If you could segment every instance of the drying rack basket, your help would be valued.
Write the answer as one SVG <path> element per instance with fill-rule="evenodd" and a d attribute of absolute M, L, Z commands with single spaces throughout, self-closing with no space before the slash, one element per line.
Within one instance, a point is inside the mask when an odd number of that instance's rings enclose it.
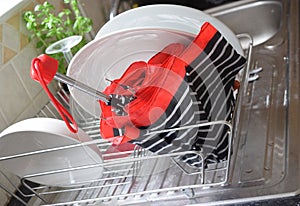
<path fill-rule="evenodd" d="M 139 202 L 179 198 L 182 197 L 191 197 L 195 196 L 197 189 L 205 189 L 215 187 L 221 187 L 230 183 L 229 179 L 230 165 L 235 154 L 235 144 L 238 140 L 237 131 L 239 127 L 239 115 L 247 89 L 252 50 L 252 37 L 246 34 L 240 34 L 238 37 L 243 45 L 247 59 L 246 65 L 243 71 L 243 78 L 238 93 L 234 112 L 232 122 L 222 121 L 217 121 L 193 125 L 197 127 L 222 124 L 228 127 L 229 135 L 228 142 L 229 148 L 227 160 L 198 169 L 188 169 L 174 161 L 172 161 L 172 157 L 191 153 L 197 153 L 203 161 L 203 155 L 195 151 L 180 152 L 168 154 L 153 155 L 136 145 L 133 154 L 123 156 L 120 158 L 106 158 L 103 163 L 59 170 L 48 171 L 36 174 L 29 174 L 20 179 L 20 184 L 14 187 L 20 195 L 11 192 L 0 183 L 0 187 L 5 190 L 11 195 L 25 205 L 30 204 L 23 200 L 29 199 L 36 202 L 40 205 L 100 205 L 104 202 L 108 203 L 116 201 L 137 203 Z M 30 184 L 29 178 L 69 171 L 88 169 L 86 168 L 101 167 L 105 168 L 104 172 L 101 178 L 90 180 L 81 186 L 53 187 L 44 185 Z M 100 150 L 104 151 L 111 143 L 106 140 L 100 138 L 99 127 L 99 119 L 93 118 L 89 118 L 82 122 L 78 122 L 79 127 L 87 133 L 92 139 L 91 141 L 66 146 L 31 152 L 24 154 L 18 154 L 11 156 L 0 157 L 0 162 L 12 158 L 16 158 L 28 155 L 34 155 L 38 153 L 49 153 L 52 151 L 62 150 L 74 147 L 79 147 L 87 145 L 97 145 Z M 60 118 L 51 102 L 48 102 L 35 117 L 43 117 Z M 69 94 L 61 87 L 55 96 L 68 107 L 70 103 Z M 19 189 L 20 185 L 24 187 L 30 192 L 25 193 Z M 104 154 L 108 156 L 120 155 L 120 153 Z M 2 176 L 6 177 L 9 180 L 4 173 L 0 171 Z"/>

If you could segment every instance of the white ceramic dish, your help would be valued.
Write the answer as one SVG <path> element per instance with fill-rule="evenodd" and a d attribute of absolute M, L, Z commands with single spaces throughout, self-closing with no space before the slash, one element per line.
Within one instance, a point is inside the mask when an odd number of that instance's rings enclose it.
<path fill-rule="evenodd" d="M 78 133 L 76 134 L 70 132 L 63 121 L 50 118 L 31 118 L 19 122 L 12 125 L 3 131 L 0 135 L 0 157 L 7 157 L 13 155 L 19 155 L 21 156 L 1 161 L 0 164 L 19 177 L 29 177 L 28 179 L 32 181 L 43 185 L 58 186 L 70 186 L 86 184 L 89 181 L 101 177 L 104 169 L 101 167 L 87 168 L 78 170 L 74 170 L 44 175 L 37 176 L 34 174 L 84 166 L 91 165 L 102 162 L 101 154 L 96 145 L 82 146 L 66 149 L 24 156 L 25 153 L 66 146 L 76 144 L 90 140 L 87 134 L 80 129 Z"/>
<path fill-rule="evenodd" d="M 174 43 L 181 43 L 187 45 L 191 42 L 193 38 L 190 34 L 179 32 L 157 29 L 140 29 L 134 30 L 132 29 L 108 35 L 102 38 L 90 42 L 77 53 L 72 60 L 68 68 L 67 75 L 97 90 L 102 91 L 111 83 L 105 79 L 113 80 L 119 78 L 132 63 L 138 61 L 147 61 L 169 44 Z M 90 114 L 99 118 L 101 113 L 99 104 L 95 98 L 71 87 L 69 87 L 72 98 L 84 109 Z"/>
<path fill-rule="evenodd" d="M 233 32 L 223 23 L 217 19 L 199 10 L 192 8 L 184 6 L 168 4 L 157 4 L 155 5 L 149 5 L 129 10 L 122 13 L 118 15 L 103 25 L 103 26 L 98 32 L 95 39 L 101 38 L 112 33 L 126 30 L 131 29 L 141 29 L 158 28 L 163 29 L 174 30 L 191 33 L 195 35 L 199 33 L 201 27 L 204 22 L 208 22 L 212 24 L 232 45 L 240 54 L 243 54 L 243 50 L 241 46 L 239 41 Z"/>
<path fill-rule="evenodd" d="M 199 10 L 183 6 L 167 4 L 160 4 L 141 7 L 123 12 L 105 24 L 99 31 L 94 41 L 91 42 L 75 55 L 69 66 L 67 75 L 84 83 L 102 92 L 109 83 L 105 78 L 113 80 L 119 77 L 132 62 L 142 60 L 146 61 L 157 52 L 170 43 L 179 42 L 187 42 L 187 36 L 194 36 L 199 33 L 200 29 L 204 22 L 209 22 L 220 31 L 227 40 L 241 54 L 243 54 L 243 50 L 238 39 L 235 35 L 228 27 L 218 20 Z M 90 114 L 98 118 L 101 113 L 98 103 L 96 99 L 79 91 L 69 87 L 72 96 L 79 104 L 83 108 Z M 178 35 L 171 35 L 172 31 Z M 162 34 L 164 30 L 169 33 Z M 161 33 L 155 32 L 155 29 Z M 185 38 L 182 37 L 184 32 Z M 134 33 L 139 30 L 139 33 Z"/>

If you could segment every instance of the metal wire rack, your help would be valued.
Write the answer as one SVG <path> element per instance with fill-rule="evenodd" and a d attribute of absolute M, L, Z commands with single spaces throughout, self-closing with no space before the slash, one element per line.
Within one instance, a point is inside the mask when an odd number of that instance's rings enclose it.
<path fill-rule="evenodd" d="M 228 126 L 229 136 L 228 141 L 229 149 L 227 160 L 219 163 L 213 164 L 197 169 L 188 168 L 175 161 L 173 158 L 179 155 L 197 153 L 203 161 L 203 155 L 195 151 L 179 152 L 170 154 L 158 155 L 154 155 L 139 147 L 135 147 L 134 152 L 118 152 L 107 154 L 103 154 L 103 163 L 59 170 L 48 171 L 36 174 L 28 174 L 20 180 L 21 184 L 29 190 L 29 194 L 25 194 L 20 191 L 21 196 L 31 199 L 27 204 L 21 200 L 19 201 L 25 205 L 35 204 L 42 205 L 98 205 L 104 203 L 112 203 L 116 202 L 125 204 L 129 202 L 134 203 L 156 200 L 173 199 L 185 197 L 193 197 L 195 194 L 195 189 L 202 189 L 214 187 L 221 187 L 229 183 L 228 180 L 231 158 L 234 154 L 236 148 L 233 146 L 238 137 L 236 136 L 239 125 L 239 114 L 244 96 L 246 95 L 252 49 L 252 38 L 248 35 L 244 34 L 238 36 L 243 44 L 246 42 L 245 52 L 247 57 L 247 64 L 243 73 L 243 80 L 239 92 L 232 122 L 218 121 L 193 125 L 193 127 L 221 124 Z M 69 171 L 81 170 L 95 167 L 100 167 L 105 168 L 104 172 L 102 176 L 82 183 L 81 186 L 73 185 L 55 187 L 40 185 L 36 186 L 32 186 L 28 183 L 27 179 L 34 177 Z M 0 157 L 0 161 L 27 155 L 34 155 L 40 153 L 55 151 L 76 147 L 95 145 L 104 153 L 111 143 L 101 138 L 99 134 L 99 119 L 88 117 L 82 122 L 78 122 L 79 127 L 87 133 L 93 140 L 72 145 L 31 152 L 33 153 L 19 154 L 8 157 Z M 47 117 L 60 118 L 51 102 L 48 102 L 36 116 L 39 117 Z M 65 106 L 69 106 L 71 101 L 68 94 L 64 89 L 60 89 L 56 95 Z M 14 194 L 15 198 L 19 198 Z"/>

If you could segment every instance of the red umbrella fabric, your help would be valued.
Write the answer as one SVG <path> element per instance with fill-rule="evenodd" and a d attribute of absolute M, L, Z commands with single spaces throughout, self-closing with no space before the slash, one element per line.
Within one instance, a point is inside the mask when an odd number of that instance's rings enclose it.
<path fill-rule="evenodd" d="M 228 135 L 226 126 L 218 125 L 165 132 L 158 134 L 148 134 L 148 132 L 191 125 L 218 120 L 231 120 L 235 101 L 233 94 L 235 77 L 239 71 L 243 68 L 246 61 L 242 55 L 238 54 L 223 36 L 209 23 L 205 23 L 193 41 L 188 46 L 177 43 L 169 45 L 147 62 L 134 62 L 119 79 L 113 80 L 109 86 L 105 89 L 104 93 L 124 97 L 123 103 L 117 109 L 100 101 L 102 112 L 101 116 L 100 129 L 102 137 L 108 139 L 116 146 L 127 142 L 136 144 L 158 154 L 162 154 L 195 150 L 200 151 L 205 155 L 205 164 L 217 162 L 226 158 L 228 153 Z M 176 157 L 193 167 L 202 167 L 202 162 L 198 154 L 187 154 Z M 125 99 L 131 99 L 130 103 Z"/>

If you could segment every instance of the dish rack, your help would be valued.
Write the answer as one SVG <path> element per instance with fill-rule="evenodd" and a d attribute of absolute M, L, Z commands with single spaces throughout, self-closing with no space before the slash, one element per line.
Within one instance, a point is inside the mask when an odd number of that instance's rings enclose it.
<path fill-rule="evenodd" d="M 16 187 L 19 195 L 9 193 L 15 198 L 25 205 L 30 204 L 24 201 L 24 198 L 41 205 L 100 205 L 104 204 L 112 205 L 162 200 L 181 198 L 192 198 L 196 193 L 196 189 L 204 189 L 218 187 L 222 187 L 230 184 L 230 166 L 234 161 L 235 152 L 238 148 L 234 146 L 238 140 L 239 116 L 242 104 L 246 95 L 252 51 L 252 37 L 246 34 L 237 35 L 245 51 L 247 62 L 244 70 L 240 88 L 238 93 L 232 122 L 221 121 L 217 121 L 195 125 L 195 127 L 219 124 L 225 124 L 229 129 L 229 138 L 228 138 L 229 150 L 227 160 L 198 169 L 193 169 L 185 167 L 177 162 L 173 161 L 173 157 L 180 155 L 196 153 L 203 159 L 203 155 L 195 151 L 180 152 L 169 154 L 154 155 L 137 146 L 132 152 L 116 152 L 108 154 L 103 154 L 103 163 L 73 168 L 69 168 L 61 170 L 49 171 L 37 174 L 29 174 L 20 179 L 21 186 L 30 192 L 25 193 Z M 84 182 L 80 186 L 72 185 L 58 187 L 54 187 L 35 184 L 31 184 L 28 178 L 69 171 L 81 170 L 93 167 L 101 167 L 105 168 L 102 177 Z M 7 157 L 0 157 L 0 161 L 12 158 L 17 158 L 24 155 L 32 155 L 43 152 L 50 152 L 54 150 L 63 150 L 72 147 L 77 147 L 91 145 L 97 145 L 99 149 L 103 152 L 112 144 L 106 140 L 101 139 L 99 129 L 100 119 L 90 117 L 81 122 L 77 122 L 80 128 L 86 132 L 92 139 L 91 141 L 60 147 L 23 154 L 19 154 Z M 43 117 L 60 118 L 55 108 L 51 102 L 48 102 L 35 117 Z M 61 87 L 55 96 L 67 107 L 70 107 L 70 100 L 68 92 Z M 2 187 L 3 190 L 9 191 Z"/>

